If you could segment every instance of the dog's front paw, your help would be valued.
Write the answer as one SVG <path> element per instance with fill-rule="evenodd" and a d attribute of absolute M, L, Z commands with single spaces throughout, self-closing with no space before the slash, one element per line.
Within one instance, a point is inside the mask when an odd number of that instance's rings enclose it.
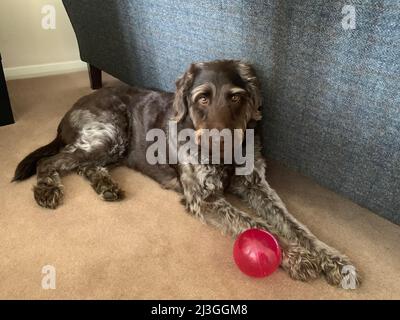
<path fill-rule="evenodd" d="M 51 209 L 56 209 L 62 202 L 63 197 L 63 193 L 62 186 L 60 185 L 44 183 L 39 183 L 38 185 L 34 186 L 33 190 L 35 199 L 38 204 L 43 207 Z"/>
<path fill-rule="evenodd" d="M 307 249 L 297 245 L 291 245 L 282 251 L 282 265 L 283 269 L 289 273 L 290 277 L 296 280 L 309 281 L 315 279 L 319 277 L 321 272 L 321 266 L 319 256 L 315 253 L 308 250 Z"/>
<path fill-rule="evenodd" d="M 105 201 L 115 201 L 122 200 L 124 197 L 124 192 L 116 185 L 112 185 L 102 188 L 99 194 L 102 200 L 103 199 Z"/>
<path fill-rule="evenodd" d="M 322 258 L 321 266 L 326 279 L 328 283 L 334 286 L 340 287 L 344 289 L 355 289 L 360 286 L 361 282 L 361 278 L 359 272 L 346 256 L 338 254 L 326 254 Z"/>

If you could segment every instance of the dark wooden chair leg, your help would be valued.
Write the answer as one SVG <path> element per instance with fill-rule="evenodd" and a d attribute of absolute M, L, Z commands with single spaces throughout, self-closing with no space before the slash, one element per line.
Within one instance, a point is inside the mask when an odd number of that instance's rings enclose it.
<path fill-rule="evenodd" d="M 14 123 L 14 119 L 12 111 L 10 102 L 6 83 L 2 65 L 1 60 L 1 54 L 0 57 L 0 126 L 6 125 Z"/>
<path fill-rule="evenodd" d="M 96 67 L 90 64 L 88 64 L 88 70 L 90 82 L 91 87 L 93 90 L 98 89 L 102 87 L 102 71 Z"/>

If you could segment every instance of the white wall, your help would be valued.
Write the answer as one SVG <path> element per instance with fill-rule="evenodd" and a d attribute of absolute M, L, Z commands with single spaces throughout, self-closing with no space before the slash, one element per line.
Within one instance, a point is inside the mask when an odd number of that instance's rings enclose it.
<path fill-rule="evenodd" d="M 61 0 L 0 0 L 0 52 L 2 56 L 3 65 L 7 79 L 30 77 L 61 73 L 82 70 L 86 65 L 80 61 L 77 41 L 67 14 Z M 43 5 L 54 5 L 56 14 L 55 29 L 46 30 L 42 28 L 42 18 L 46 15 L 41 12 Z"/>

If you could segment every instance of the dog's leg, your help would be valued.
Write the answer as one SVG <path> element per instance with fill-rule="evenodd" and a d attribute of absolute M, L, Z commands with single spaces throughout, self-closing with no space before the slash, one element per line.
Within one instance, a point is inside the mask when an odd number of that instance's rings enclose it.
<path fill-rule="evenodd" d="M 253 216 L 234 207 L 225 199 L 223 194 L 224 190 L 222 183 L 224 172 L 221 168 L 216 166 L 194 165 L 181 165 L 181 175 L 180 177 L 184 195 L 184 201 L 188 211 L 205 223 L 216 227 L 225 233 L 235 237 L 242 232 L 250 228 L 257 228 L 267 230 L 275 230 L 274 225 L 268 220 L 261 217 Z M 283 265 L 293 278 L 305 280 L 319 276 L 320 271 L 317 257 L 307 250 L 301 250 L 299 245 L 295 246 L 285 237 L 278 237 L 278 241 L 285 252 L 285 257 L 291 254 L 292 269 L 288 268 L 286 260 Z M 295 268 L 294 264 L 299 264 L 303 266 L 302 270 L 295 272 L 290 271 Z M 297 257 L 298 261 L 294 262 Z"/>
<path fill-rule="evenodd" d="M 269 225 L 262 218 L 253 217 L 231 205 L 223 196 L 222 175 L 225 173 L 216 166 L 196 165 L 182 165 L 181 175 L 180 177 L 184 196 L 183 200 L 189 212 L 205 223 L 212 225 L 218 228 L 226 234 L 236 236 L 250 227 L 268 229 Z"/>
<path fill-rule="evenodd" d="M 37 185 L 33 189 L 35 201 L 41 206 L 47 208 L 54 209 L 62 202 L 63 196 L 63 188 L 61 181 L 60 174 L 68 172 L 76 168 L 78 164 L 78 160 L 73 153 L 61 152 L 59 154 L 40 160 L 37 166 Z"/>
<path fill-rule="evenodd" d="M 358 286 L 360 282 L 360 278 L 355 268 L 347 256 L 330 247 L 318 239 L 302 224 L 291 215 L 275 191 L 269 185 L 265 178 L 265 162 L 259 153 L 256 155 L 255 166 L 252 174 L 245 176 L 235 176 L 229 190 L 240 197 L 254 209 L 258 215 L 268 223 L 270 232 L 274 233 L 278 238 L 282 245 L 283 253 L 283 260 L 282 265 L 289 273 L 294 278 L 304 280 L 317 275 L 321 270 L 329 284 L 337 286 L 341 285 L 343 286 L 354 287 Z"/>
<path fill-rule="evenodd" d="M 108 170 L 104 167 L 94 166 L 84 166 L 78 168 L 78 174 L 84 176 L 88 180 L 95 191 L 103 200 L 108 201 L 114 201 L 123 199 L 124 193 L 119 187 L 117 183 L 113 181 Z"/>

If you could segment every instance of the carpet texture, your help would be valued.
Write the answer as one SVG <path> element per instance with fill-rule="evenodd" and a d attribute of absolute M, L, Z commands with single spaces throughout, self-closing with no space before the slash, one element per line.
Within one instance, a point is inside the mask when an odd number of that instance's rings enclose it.
<path fill-rule="evenodd" d="M 149 178 L 126 168 L 117 168 L 111 173 L 126 192 L 127 197 L 123 202 L 107 203 L 100 200 L 85 180 L 74 174 L 64 178 L 65 204 L 53 212 L 36 206 L 31 193 L 35 178 L 20 183 L 10 183 L 16 165 L 27 153 L 49 141 L 54 137 L 58 122 L 64 113 L 79 97 L 90 92 L 86 72 L 66 75 L 13 81 L 8 83 L 16 124 L 0 128 L 0 162 L 2 168 L 0 178 L 0 298 L 83 299 L 127 298 L 142 299 L 295 299 L 400 299 L 400 228 L 365 209 L 321 187 L 314 182 L 275 163 L 269 163 L 268 179 L 286 203 L 289 209 L 319 237 L 350 256 L 362 272 L 364 284 L 358 291 L 347 291 L 331 287 L 322 280 L 306 283 L 292 281 L 282 269 L 263 280 L 252 279 L 240 273 L 232 259 L 233 240 L 186 214 L 176 193 L 162 189 Z M 45 265 L 55 266 L 57 274 L 55 291 L 41 289 L 42 269 Z M 115 81 L 106 77 L 107 82 Z"/>

